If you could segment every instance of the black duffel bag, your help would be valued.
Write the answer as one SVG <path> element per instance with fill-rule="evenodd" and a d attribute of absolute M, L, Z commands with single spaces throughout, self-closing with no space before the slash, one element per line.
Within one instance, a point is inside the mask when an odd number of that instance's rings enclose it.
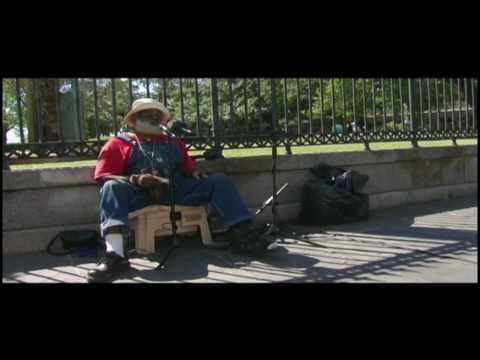
<path fill-rule="evenodd" d="M 322 226 L 339 224 L 368 219 L 369 215 L 369 200 L 368 195 L 359 193 L 355 194 L 337 187 L 314 180 L 306 183 L 303 187 L 299 222 L 303 225 L 318 225 Z"/>
<path fill-rule="evenodd" d="M 48 254 L 53 255 L 66 255 L 70 254 L 74 251 L 82 252 L 89 249 L 94 250 L 98 249 L 101 246 L 99 233 L 95 230 L 72 230 L 70 231 L 63 231 L 58 233 L 48 244 L 47 249 Z M 53 249 L 53 244 L 60 241 L 61 249 Z"/>
<path fill-rule="evenodd" d="M 357 172 L 352 170 L 347 170 L 329 165 L 325 163 L 320 163 L 310 169 L 311 173 L 315 176 L 316 179 L 322 183 L 335 186 L 336 187 L 350 192 L 351 193 L 359 193 L 369 180 L 369 176 Z"/>

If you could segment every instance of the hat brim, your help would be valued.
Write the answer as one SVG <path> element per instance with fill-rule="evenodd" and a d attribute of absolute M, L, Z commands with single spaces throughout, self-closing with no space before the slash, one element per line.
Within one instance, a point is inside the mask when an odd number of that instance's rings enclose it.
<path fill-rule="evenodd" d="M 141 104 L 134 109 L 133 109 L 125 115 L 124 120 L 128 126 L 133 127 L 134 121 L 131 116 L 141 111 L 148 110 L 156 110 L 160 111 L 165 114 L 165 115 L 170 116 L 170 114 L 166 107 L 159 103 L 143 103 L 145 104 Z"/>

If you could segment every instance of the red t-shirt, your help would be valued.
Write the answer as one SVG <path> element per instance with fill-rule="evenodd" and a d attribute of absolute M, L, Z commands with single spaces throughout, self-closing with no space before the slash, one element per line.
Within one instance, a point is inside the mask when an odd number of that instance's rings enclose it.
<path fill-rule="evenodd" d="M 110 175 L 123 175 L 127 170 L 128 162 L 133 146 L 133 145 L 116 137 L 114 137 L 105 144 L 100 152 L 93 179 L 99 183 L 103 182 L 103 177 Z M 182 168 L 186 173 L 191 173 L 197 170 L 197 164 L 189 155 L 185 143 L 181 140 L 175 137 L 174 142 L 180 148 L 182 160 Z M 167 138 L 165 135 L 159 135 L 154 141 L 159 143 L 166 142 Z M 135 135 L 126 133 L 133 139 L 135 139 Z"/>

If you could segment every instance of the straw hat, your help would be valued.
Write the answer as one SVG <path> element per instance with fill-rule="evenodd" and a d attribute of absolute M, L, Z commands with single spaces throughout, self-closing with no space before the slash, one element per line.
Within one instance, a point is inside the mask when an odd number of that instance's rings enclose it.
<path fill-rule="evenodd" d="M 132 115 L 144 110 L 149 110 L 153 109 L 158 110 L 165 114 L 169 116 L 170 114 L 166 107 L 160 102 L 150 98 L 141 98 L 134 101 L 132 105 L 132 109 L 127 113 L 124 119 L 128 126 L 133 127 L 133 122 Z"/>

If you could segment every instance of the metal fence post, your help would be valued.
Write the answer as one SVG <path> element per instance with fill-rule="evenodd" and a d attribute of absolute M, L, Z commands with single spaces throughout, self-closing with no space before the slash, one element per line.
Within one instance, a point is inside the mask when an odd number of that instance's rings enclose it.
<path fill-rule="evenodd" d="M 478 126 L 477 121 L 478 121 L 477 117 L 478 99 L 478 80 L 472 79 L 471 82 L 471 86 L 472 106 L 472 117 L 473 115 L 472 122 L 472 129 L 475 130 Z"/>
<path fill-rule="evenodd" d="M 77 123 L 79 134 L 79 138 L 80 142 L 84 142 L 84 135 L 82 127 L 80 109 L 80 89 L 78 77 L 74 79 L 75 98 Z"/>
<path fill-rule="evenodd" d="M 61 99 L 59 89 L 59 82 L 58 78 L 54 80 L 55 92 L 55 101 L 57 117 L 58 131 L 58 139 L 60 142 L 64 142 L 63 127 L 62 121 L 61 106 Z"/>
<path fill-rule="evenodd" d="M 196 118 L 196 136 L 199 136 L 200 134 L 200 103 L 199 98 L 198 79 L 196 78 L 194 79 L 195 91 L 195 98 Z"/>
<path fill-rule="evenodd" d="M 118 133 L 117 115 L 116 98 L 116 91 L 115 78 L 112 78 L 111 81 L 112 101 L 112 105 L 113 123 L 115 137 Z"/>
<path fill-rule="evenodd" d="M 23 118 L 21 102 L 20 89 L 19 79 L 15 77 L 16 102 L 17 104 L 17 114 L 19 121 L 19 126 L 21 143 L 24 144 L 25 142 L 23 128 Z"/>
<path fill-rule="evenodd" d="M 162 78 L 162 88 L 163 92 L 162 94 L 163 98 L 163 102 L 164 106 L 168 108 L 167 88 L 167 82 L 166 78 Z"/>
<path fill-rule="evenodd" d="M 287 78 L 283 78 L 283 89 L 284 87 L 283 94 L 284 112 L 285 122 L 284 128 L 285 140 L 286 154 L 288 155 L 292 155 L 292 153 L 290 141 L 289 137 L 288 118 L 288 89 Z"/>
<path fill-rule="evenodd" d="M 35 110 L 35 119 L 37 122 L 37 127 L 38 135 L 37 133 L 38 143 L 43 143 L 43 116 L 40 97 L 41 95 L 40 79 L 33 79 L 33 94 Z"/>
<path fill-rule="evenodd" d="M 99 121 L 98 102 L 97 83 L 97 81 L 95 77 L 93 80 L 93 89 L 94 103 L 95 123 L 95 129 L 97 141 L 100 141 Z M 131 98 L 130 99 L 130 108 L 132 103 Z"/>
<path fill-rule="evenodd" d="M 363 77 L 362 82 L 363 88 L 362 86 L 363 91 L 362 96 L 363 94 L 363 107 L 364 127 L 362 133 L 364 137 L 364 150 L 368 151 L 372 151 L 371 150 L 368 139 L 368 133 L 367 116 L 368 118 L 367 112 L 367 108 L 366 103 L 367 99 L 366 90 L 366 81 L 368 81 L 364 78 Z"/>
<path fill-rule="evenodd" d="M 234 103 L 233 84 L 233 79 L 230 78 L 229 80 L 228 78 L 229 94 L 230 115 L 229 124 L 230 132 L 234 132 L 235 130 L 234 117 L 235 116 L 234 109 Z"/>
<path fill-rule="evenodd" d="M 418 109 L 416 101 L 417 99 L 417 93 L 415 85 L 416 83 L 415 79 L 409 78 L 408 81 L 409 98 L 410 116 L 410 129 L 412 138 L 411 140 L 413 149 L 418 147 L 417 132 L 418 128 L 417 124 L 418 120 Z"/>
<path fill-rule="evenodd" d="M 277 148 L 277 115 L 276 96 L 275 79 L 271 79 L 271 97 L 272 111 L 271 124 L 272 148 L 272 152 L 273 162 L 272 167 L 273 187 L 272 192 L 273 194 L 272 219 L 273 224 L 276 224 L 277 214 L 277 209 L 275 205 L 277 205 L 277 200 L 276 175 L 276 168 Z"/>
<path fill-rule="evenodd" d="M 130 108 L 132 107 L 133 99 L 133 93 L 132 86 L 133 88 L 132 79 L 130 78 L 128 78 L 128 86 L 129 100 Z"/>
<path fill-rule="evenodd" d="M 181 78 L 179 78 L 179 82 L 180 98 L 180 103 L 181 117 L 181 121 L 184 122 L 185 120 L 185 113 L 184 104 L 183 83 L 183 79 Z"/>
<path fill-rule="evenodd" d="M 11 171 L 11 170 L 8 157 L 5 154 L 6 136 L 5 125 L 5 124 L 2 120 L 2 155 L 3 159 L 2 164 L 2 170 L 7 171 Z"/>
<path fill-rule="evenodd" d="M 218 86 L 216 78 L 211 78 L 210 84 L 211 86 L 211 95 L 212 117 L 212 128 L 214 139 L 214 149 L 212 149 L 214 152 L 214 158 L 222 158 L 222 150 L 220 138 L 220 133 L 218 113 Z"/>

